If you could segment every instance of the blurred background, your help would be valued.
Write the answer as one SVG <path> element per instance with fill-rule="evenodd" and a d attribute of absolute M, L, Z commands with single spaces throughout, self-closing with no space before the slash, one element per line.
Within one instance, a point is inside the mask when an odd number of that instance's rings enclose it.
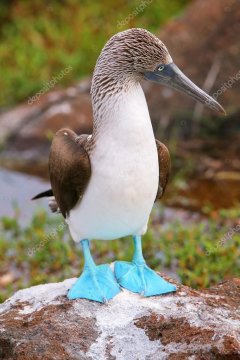
<path fill-rule="evenodd" d="M 192 81 L 214 96 L 226 108 L 227 116 L 219 116 L 188 98 L 169 89 L 146 83 L 142 84 L 145 92 L 156 137 L 168 146 L 172 160 L 172 171 L 168 188 L 162 201 L 154 206 L 148 231 L 144 238 L 144 253 L 148 264 L 187 285 L 197 288 L 208 287 L 226 279 L 239 275 L 240 263 L 240 48 L 240 0 L 142 0 L 129 2 L 124 0 L 86 1 L 75 0 L 47 1 L 39 0 L 29 1 L 1 0 L 0 5 L 0 271 L 0 303 L 18 289 L 36 284 L 57 281 L 79 275 L 82 264 L 81 252 L 72 241 L 61 216 L 49 214 L 46 201 L 32 202 L 31 198 L 37 193 L 49 188 L 47 164 L 50 144 L 54 133 L 62 127 L 69 127 L 80 133 L 92 133 L 92 115 L 90 95 L 91 76 L 95 63 L 104 44 L 113 34 L 131 27 L 145 28 L 158 36 L 167 46 L 175 62 Z M 119 259 L 130 260 L 132 253 L 131 239 L 126 239 L 108 242 L 92 241 L 93 253 L 97 263 L 113 261 Z"/>

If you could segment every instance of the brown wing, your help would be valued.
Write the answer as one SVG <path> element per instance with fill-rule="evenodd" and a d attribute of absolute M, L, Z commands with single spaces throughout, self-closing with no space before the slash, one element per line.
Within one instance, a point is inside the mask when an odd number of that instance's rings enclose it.
<path fill-rule="evenodd" d="M 167 184 L 171 168 L 171 161 L 169 152 L 166 146 L 158 140 L 156 138 L 156 143 L 157 147 L 159 164 L 159 181 L 158 190 L 155 201 L 159 200 L 163 195 Z"/>
<path fill-rule="evenodd" d="M 91 166 L 88 154 L 83 145 L 86 141 L 87 135 L 82 135 L 79 137 L 72 131 L 68 129 L 60 129 L 54 137 L 51 147 L 49 159 L 49 170 L 50 180 L 54 197 L 60 210 L 64 217 L 68 215 L 70 211 L 77 203 L 82 196 L 90 178 L 91 172 Z"/>

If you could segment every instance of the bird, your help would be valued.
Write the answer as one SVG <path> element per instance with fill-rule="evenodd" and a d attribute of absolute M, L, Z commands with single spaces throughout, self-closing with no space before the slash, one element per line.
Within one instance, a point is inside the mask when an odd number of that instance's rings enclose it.
<path fill-rule="evenodd" d="M 118 33 L 111 37 L 101 51 L 94 69 L 91 86 L 91 97 L 93 112 L 93 134 L 77 134 L 69 128 L 60 129 L 53 138 L 49 158 L 49 173 L 51 189 L 39 194 L 32 199 L 50 196 L 50 206 L 53 212 L 59 211 L 64 217 L 74 241 L 81 244 L 84 258 L 84 267 L 80 276 L 69 290 L 67 295 L 70 300 L 81 298 L 104 303 L 116 296 L 123 288 L 146 297 L 175 292 L 177 287 L 163 278 L 148 266 L 142 253 L 142 237 L 146 232 L 150 214 L 155 201 L 162 198 L 168 182 L 171 164 L 169 152 L 164 144 L 155 139 L 145 96 L 141 86 L 141 80 L 151 81 L 180 91 L 220 113 L 225 114 L 224 109 L 218 102 L 192 82 L 175 64 L 165 44 L 156 36 L 145 29 L 133 28 Z M 134 249 L 132 261 L 114 261 L 114 270 L 107 264 L 96 265 L 90 250 L 91 239 L 102 240 L 112 240 L 130 235 L 133 239 Z"/>

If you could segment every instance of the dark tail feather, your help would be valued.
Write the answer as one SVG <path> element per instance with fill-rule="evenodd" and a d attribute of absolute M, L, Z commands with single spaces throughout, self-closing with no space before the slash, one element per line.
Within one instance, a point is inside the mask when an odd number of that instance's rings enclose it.
<path fill-rule="evenodd" d="M 50 190 L 48 190 L 44 192 L 42 192 L 33 197 L 31 200 L 34 200 L 45 197 L 49 197 L 53 196 L 53 193 L 51 188 Z"/>

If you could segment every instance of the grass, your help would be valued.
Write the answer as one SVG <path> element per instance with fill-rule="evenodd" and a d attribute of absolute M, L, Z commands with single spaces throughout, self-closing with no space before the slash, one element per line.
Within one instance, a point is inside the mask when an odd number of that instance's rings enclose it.
<path fill-rule="evenodd" d="M 202 222 L 185 225 L 179 221 L 175 220 L 162 227 L 158 225 L 151 225 L 143 240 L 143 249 L 145 257 L 149 265 L 156 270 L 169 269 L 176 272 L 183 283 L 196 288 L 208 287 L 225 279 L 239 275 L 240 261 L 240 229 L 237 225 L 236 219 L 240 217 L 240 211 L 235 208 L 227 210 L 212 211 L 205 207 L 206 218 Z M 33 217 L 30 225 L 21 229 L 17 217 L 11 219 L 6 217 L 0 219 L 1 234 L 0 238 L 0 303 L 12 295 L 16 290 L 38 284 L 61 281 L 66 278 L 78 276 L 83 265 L 81 250 L 76 246 L 70 238 L 60 215 L 49 217 L 45 211 L 39 210 Z M 92 241 L 92 252 L 97 263 L 108 263 L 115 260 L 130 260 L 133 252 L 131 238 L 109 241 Z M 3 276 L 10 273 L 13 279 L 5 283 L 1 283 Z M 161 208 L 162 213 L 165 208 Z"/>
<path fill-rule="evenodd" d="M 0 94 L 0 106 L 8 106 L 26 99 L 42 89 L 46 83 L 65 69 L 71 65 L 72 69 L 56 86 L 64 86 L 69 85 L 92 72 L 97 58 L 103 46 L 109 37 L 118 32 L 130 27 L 142 27 L 154 32 L 158 32 L 160 26 L 170 18 L 179 13 L 190 0 L 174 0 L 170 1 L 164 0 L 137 0 L 129 2 L 125 0 L 116 0 L 113 4 L 111 0 L 98 1 L 74 0 L 50 1 L 43 0 L 27 1 L 4 1 L 0 3 L 0 47 L 1 71 Z"/>

